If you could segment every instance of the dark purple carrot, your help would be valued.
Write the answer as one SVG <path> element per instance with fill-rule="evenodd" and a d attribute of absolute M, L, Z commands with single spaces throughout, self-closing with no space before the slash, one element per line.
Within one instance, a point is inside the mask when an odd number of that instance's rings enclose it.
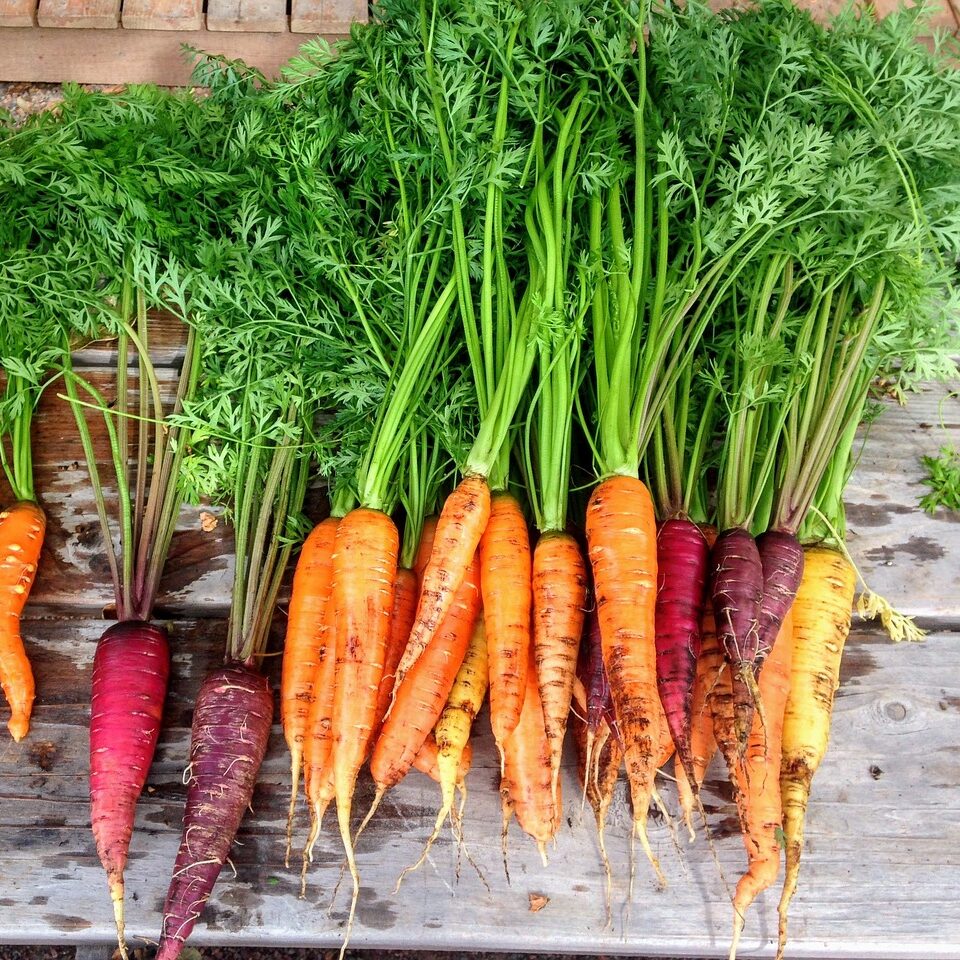
<path fill-rule="evenodd" d="M 106 872 L 113 905 L 121 954 L 126 956 L 124 936 L 124 874 L 134 822 L 135 808 L 146 781 L 158 738 L 168 680 L 170 659 L 168 636 L 164 629 L 139 620 L 117 622 L 107 629 L 98 642 L 93 663 L 90 730 L 90 778 L 91 822 L 99 858 Z"/>
<path fill-rule="evenodd" d="M 613 731 L 619 741 L 619 736 L 616 732 L 612 693 L 603 660 L 599 622 L 595 605 L 592 605 L 585 617 L 584 625 L 583 654 L 579 665 L 580 677 L 586 695 L 586 712 L 584 746 L 585 782 L 583 800 L 587 800 L 587 786 L 590 782 L 590 773 L 596 765 L 598 750 L 602 750 L 605 741 Z"/>
<path fill-rule="evenodd" d="M 735 728 L 739 753 L 743 755 L 752 726 L 754 710 L 761 709 L 754 670 L 759 638 L 759 616 L 763 593 L 763 570 L 756 542 L 745 528 L 735 527 L 723 531 L 718 537 L 710 553 L 711 583 L 710 589 L 718 636 L 727 662 L 731 665 L 733 686 Z"/>
<path fill-rule="evenodd" d="M 656 627 L 657 685 L 672 740 L 690 783 L 695 783 L 690 743 L 691 709 L 697 662 L 701 646 L 700 624 L 710 551 L 706 537 L 698 525 L 687 519 L 669 519 L 659 526 L 657 541 L 658 586 L 655 621 Z"/>
<path fill-rule="evenodd" d="M 763 571 L 764 591 L 759 613 L 759 637 L 755 664 L 757 673 L 772 649 L 783 622 L 792 605 L 799 587 L 803 571 L 804 553 L 799 541 L 794 534 L 781 530 L 771 529 L 760 535 L 756 540 Z"/>
<path fill-rule="evenodd" d="M 233 662 L 207 676 L 199 691 L 192 726 L 188 787 L 181 842 L 164 907 L 162 929 L 156 960 L 176 960 L 210 896 L 252 796 L 254 786 L 266 749 L 273 716 L 273 699 L 267 678 L 244 663 Z"/>

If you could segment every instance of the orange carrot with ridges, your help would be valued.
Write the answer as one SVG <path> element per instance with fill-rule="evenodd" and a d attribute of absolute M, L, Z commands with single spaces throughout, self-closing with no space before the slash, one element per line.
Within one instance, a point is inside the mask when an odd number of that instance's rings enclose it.
<path fill-rule="evenodd" d="M 394 585 L 390 629 L 385 655 L 383 675 L 379 685 L 374 727 L 370 742 L 375 743 L 380 734 L 385 716 L 392 700 L 395 687 L 396 670 L 407 643 L 415 614 L 418 596 L 418 581 L 414 570 L 398 567 Z"/>
<path fill-rule="evenodd" d="M 708 695 L 715 687 L 724 664 L 723 652 L 719 644 L 714 624 L 712 608 L 708 603 L 703 610 L 701 621 L 701 653 L 698 659 L 692 702 L 690 742 L 690 752 L 695 782 L 693 786 L 699 792 L 705 772 L 717 750 L 717 744 L 713 728 L 713 718 L 708 705 Z M 675 770 L 679 798 L 682 814 L 692 842 L 695 837 L 693 822 L 693 811 L 695 807 L 695 797 L 678 754 Z"/>
<path fill-rule="evenodd" d="M 586 526 L 604 660 L 611 688 L 618 727 L 624 745 L 625 761 L 633 805 L 634 828 L 660 882 L 665 882 L 648 840 L 646 825 L 656 770 L 660 702 L 657 688 L 654 617 L 657 588 L 656 529 L 652 502 L 646 486 L 634 476 L 614 475 L 596 486 L 587 507 Z"/>
<path fill-rule="evenodd" d="M 8 727 L 15 741 L 19 742 L 27 734 L 35 693 L 33 673 L 25 651 L 20 631 L 20 619 L 34 581 L 45 531 L 45 514 L 33 501 L 19 501 L 0 512 L 0 683 L 11 711 Z"/>
<path fill-rule="evenodd" d="M 586 594 L 586 568 L 580 545 L 575 538 L 565 533 L 549 533 L 541 536 L 534 551 L 532 581 L 534 648 L 538 682 L 551 758 L 552 788 L 555 794 L 559 776 L 564 735 L 569 714 L 578 655 L 585 616 Z"/>
<path fill-rule="evenodd" d="M 338 518 L 329 517 L 316 525 L 302 545 L 293 580 L 284 647 L 280 692 L 281 718 L 284 734 L 291 756 L 291 793 L 287 824 L 285 864 L 289 866 L 293 821 L 311 709 L 316 697 L 315 686 L 326 647 L 328 626 L 327 607 L 331 596 L 333 567 L 332 558 Z"/>
<path fill-rule="evenodd" d="M 495 739 L 502 758 L 504 740 L 517 725 L 524 700 L 531 649 L 531 554 L 526 522 L 518 501 L 509 493 L 500 493 L 493 497 L 489 519 L 480 542 L 481 583 L 486 631 L 489 674 L 490 717 Z"/>
<path fill-rule="evenodd" d="M 437 524 L 431 554 L 423 573 L 417 613 L 407 647 L 397 669 L 395 685 L 398 689 L 405 676 L 439 629 L 470 566 L 490 516 L 490 492 L 485 476 L 471 475 L 465 477 L 445 502 Z"/>
<path fill-rule="evenodd" d="M 740 815 L 748 858 L 748 868 L 738 882 L 733 900 L 734 912 L 734 929 L 729 957 L 734 960 L 745 920 L 746 911 L 758 895 L 775 881 L 780 865 L 780 847 L 778 838 L 783 816 L 780 785 L 781 747 L 784 713 L 790 685 L 790 673 L 793 647 L 791 618 L 788 610 L 758 682 L 764 717 L 755 714 L 744 758 L 738 763 L 737 774 L 741 809 Z"/>
<path fill-rule="evenodd" d="M 334 556 L 333 612 L 336 643 L 336 679 L 332 720 L 334 735 L 332 759 L 335 797 L 340 831 L 354 885 L 351 912 L 352 919 L 359 893 L 359 879 L 350 832 L 350 818 L 356 778 L 366 755 L 375 718 L 378 688 L 382 675 L 391 614 L 399 548 L 398 532 L 391 518 L 381 511 L 358 507 L 346 515 L 338 527 Z"/>

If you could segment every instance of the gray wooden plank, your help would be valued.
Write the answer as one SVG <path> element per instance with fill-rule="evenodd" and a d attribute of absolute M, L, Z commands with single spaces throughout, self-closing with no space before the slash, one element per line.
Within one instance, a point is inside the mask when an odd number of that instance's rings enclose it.
<path fill-rule="evenodd" d="M 920 457 L 935 454 L 945 443 L 960 446 L 960 399 L 954 394 L 960 384 L 934 386 L 922 394 L 911 396 L 904 407 L 889 402 L 879 420 L 860 432 L 865 441 L 856 469 L 846 489 L 848 548 L 870 587 L 890 600 L 899 610 L 931 623 L 960 625 L 960 513 L 942 509 L 930 517 L 919 508 L 919 500 L 927 490 L 921 481 L 925 473 Z"/>
<path fill-rule="evenodd" d="M 960 646 L 955 635 L 935 634 L 925 644 L 895 647 L 872 630 L 858 629 L 850 639 L 835 714 L 831 747 L 814 787 L 800 891 L 793 910 L 791 957 L 960 958 L 960 906 L 953 893 L 960 881 L 960 752 L 956 748 L 957 713 L 960 708 Z M 484 949 L 707 957 L 726 955 L 731 912 L 715 865 L 702 839 L 677 851 L 665 824 L 653 821 L 650 834 L 668 875 L 669 889 L 659 892 L 641 860 L 633 905 L 626 909 L 629 816 L 622 786 L 614 805 L 607 840 L 615 871 L 613 927 L 605 928 L 601 875 L 590 816 L 581 822 L 579 798 L 569 760 L 562 774 L 567 819 L 546 870 L 529 840 L 513 825 L 510 835 L 511 884 L 505 881 L 500 858 L 497 764 L 486 718 L 480 717 L 466 818 L 468 846 L 490 886 L 488 891 L 467 863 L 459 864 L 448 834 L 440 839 L 429 862 L 393 896 L 397 873 L 417 856 L 432 822 L 437 787 L 415 771 L 388 796 L 357 850 L 365 886 L 352 943 L 359 948 Z M 0 818 L 5 842 L 0 854 L 0 940 L 103 943 L 111 936 L 111 908 L 88 828 L 83 694 L 89 682 L 89 653 L 103 622 L 80 620 L 26 625 L 34 641 L 62 658 L 61 672 L 74 678 L 72 694 L 58 680 L 53 700 L 41 689 L 34 728 L 27 742 L 0 747 Z M 342 856 L 331 823 L 320 840 L 307 900 L 298 900 L 296 871 L 282 868 L 288 757 L 276 728 L 253 802 L 232 855 L 237 877 L 226 868 L 193 941 L 197 944 L 336 946 L 342 934 L 348 897 L 344 887 L 330 906 Z M 128 928 L 134 937 L 156 938 L 165 883 L 177 848 L 189 705 L 203 672 L 217 662 L 223 626 L 186 620 L 176 624 L 174 678 L 165 729 L 148 789 L 139 807 L 128 875 Z M 734 882 L 745 860 L 722 772 L 712 767 L 705 792 L 720 862 L 729 882 Z M 741 956 L 770 956 L 778 891 L 763 895 L 749 917 Z M 364 773 L 358 789 L 357 816 L 370 800 L 373 787 Z M 550 901 L 538 914 L 529 913 L 528 894 L 544 894 Z M 664 782 L 663 793 L 673 807 L 672 787 Z"/>

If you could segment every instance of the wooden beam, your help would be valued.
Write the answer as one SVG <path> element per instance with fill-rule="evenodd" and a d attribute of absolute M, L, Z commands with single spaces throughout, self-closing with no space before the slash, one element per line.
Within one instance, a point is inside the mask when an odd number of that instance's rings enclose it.
<path fill-rule="evenodd" d="M 296 33 L 320 33 L 324 32 L 347 33 L 352 22 L 357 21 L 365 22 L 368 18 L 368 4 L 363 0 L 292 0 L 290 30 Z"/>
<path fill-rule="evenodd" d="M 32 26 L 36 25 L 37 5 L 37 0 L 0 0 L 0 26 L 4 27 L 21 26 Z"/>
<path fill-rule="evenodd" d="M 203 0 L 124 0 L 122 14 L 122 26 L 127 29 L 180 30 L 199 30 L 203 28 Z"/>
<path fill-rule="evenodd" d="M 286 0 L 208 0 L 207 13 L 207 28 L 212 31 L 273 32 L 285 32 L 289 30 Z"/>
<path fill-rule="evenodd" d="M 120 0 L 40 0 L 38 11 L 37 21 L 40 27 L 91 29 L 116 29 L 120 24 Z"/>
<path fill-rule="evenodd" d="M 5 81 L 105 83 L 155 83 L 165 85 L 183 85 L 190 81 L 191 68 L 181 49 L 183 43 L 211 52 L 246 61 L 270 77 L 295 53 L 305 38 L 287 33 L 261 33 L 190 31 L 115 30 L 65 30 L 22 27 L 4 28 L 0 43 L 0 79 Z M 337 35 L 327 35 L 328 40 L 342 39 Z"/>

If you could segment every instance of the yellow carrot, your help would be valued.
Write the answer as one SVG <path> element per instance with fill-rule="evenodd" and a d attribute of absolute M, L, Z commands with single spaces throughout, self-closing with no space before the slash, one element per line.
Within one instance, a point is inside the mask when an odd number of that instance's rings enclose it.
<path fill-rule="evenodd" d="M 778 958 L 783 956 L 786 943 L 789 904 L 796 890 L 803 843 L 804 821 L 813 777 L 826 753 L 834 695 L 838 686 L 842 652 L 850 627 L 856 578 L 854 569 L 840 552 L 824 547 L 806 549 L 802 579 L 793 607 L 794 654 L 783 728 L 781 782 L 786 869 L 784 885 L 779 907 Z"/>

